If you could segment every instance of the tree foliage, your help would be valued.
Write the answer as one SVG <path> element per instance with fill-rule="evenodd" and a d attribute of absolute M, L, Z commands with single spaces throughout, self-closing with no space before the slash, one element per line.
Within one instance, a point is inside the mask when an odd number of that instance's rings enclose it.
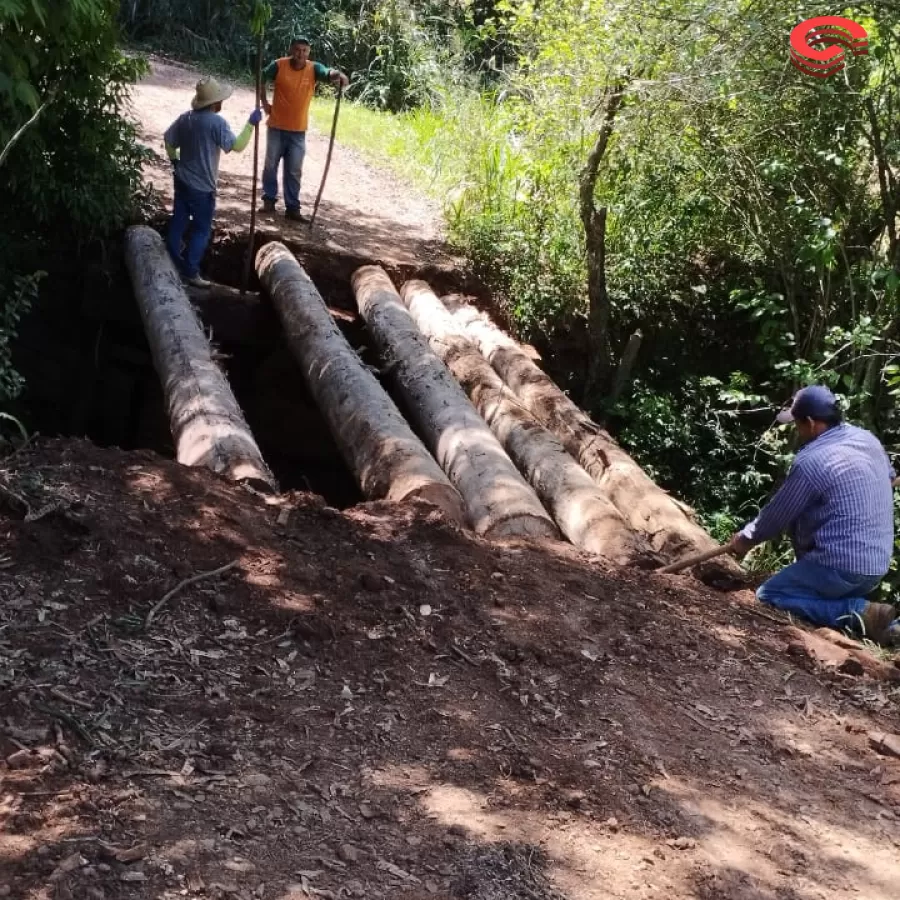
<path fill-rule="evenodd" d="M 342 68 L 352 77 L 347 96 L 381 109 L 399 111 L 434 101 L 436 88 L 454 77 L 464 65 L 477 70 L 501 47 L 496 36 L 482 40 L 477 25 L 494 7 L 482 0 L 451 2 L 444 0 L 270 0 L 271 14 L 265 37 L 265 54 L 270 57 L 285 55 L 290 38 L 302 33 L 313 41 L 313 57 Z M 125 0 L 120 15 L 129 38 L 204 59 L 251 68 L 256 46 L 247 25 L 246 2 L 161 0 Z"/>
<path fill-rule="evenodd" d="M 72 252 L 113 232 L 125 222 L 142 194 L 140 165 L 144 155 L 135 142 L 135 129 L 125 118 L 127 86 L 141 70 L 141 64 L 120 54 L 115 18 L 119 4 L 110 0 L 0 0 L 0 150 L 4 216 L 0 217 L 0 292 L 4 304 L 0 317 L 0 403 L 17 394 L 22 384 L 12 368 L 9 347 L 18 321 L 35 297 L 48 247 L 58 244 Z"/>
<path fill-rule="evenodd" d="M 822 11 L 812 3 L 765 0 L 753 4 L 674 0 L 661 3 L 561 0 L 553 5 L 509 2 L 496 13 L 521 55 L 492 104 L 484 103 L 488 139 L 473 128 L 467 167 L 449 213 L 455 236 L 503 293 L 524 334 L 552 349 L 558 376 L 581 392 L 593 361 L 608 342 L 616 358 L 636 327 L 645 336 L 630 397 L 612 406 L 596 395 L 581 395 L 597 415 L 609 419 L 662 478 L 704 509 L 743 515 L 783 472 L 784 442 L 771 432 L 759 441 L 777 408 L 804 382 L 825 381 L 842 397 L 851 417 L 879 432 L 890 445 L 897 439 L 896 398 L 900 387 L 897 210 L 898 27 L 900 11 L 885 2 L 859 6 L 846 13 L 868 28 L 871 54 L 852 58 L 840 75 L 821 80 L 800 74 L 789 63 L 788 36 L 793 25 Z M 624 78 L 628 86 L 597 173 L 593 208 L 605 211 L 605 284 L 610 308 L 603 334 L 590 328 L 589 267 L 592 252 L 579 213 L 579 182 L 604 122 L 604 97 Z"/>

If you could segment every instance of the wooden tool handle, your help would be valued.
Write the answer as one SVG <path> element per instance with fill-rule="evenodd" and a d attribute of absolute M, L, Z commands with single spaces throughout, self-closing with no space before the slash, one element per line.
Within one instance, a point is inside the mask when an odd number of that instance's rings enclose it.
<path fill-rule="evenodd" d="M 679 572 L 698 564 L 717 557 L 723 555 L 728 552 L 728 546 L 726 545 L 702 553 L 687 557 L 679 562 L 670 564 L 657 570 L 658 573 L 667 574 Z"/>

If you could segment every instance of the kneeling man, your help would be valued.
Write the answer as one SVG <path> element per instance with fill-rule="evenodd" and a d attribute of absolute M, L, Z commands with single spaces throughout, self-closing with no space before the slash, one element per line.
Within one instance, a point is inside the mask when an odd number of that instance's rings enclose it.
<path fill-rule="evenodd" d="M 869 602 L 866 597 L 879 583 L 890 567 L 894 538 L 893 480 L 896 476 L 883 446 L 872 433 L 844 422 L 835 397 L 827 387 L 815 385 L 796 392 L 791 408 L 778 415 L 778 422 L 794 422 L 801 444 L 784 483 L 755 519 L 734 535 L 729 544 L 729 551 L 739 558 L 756 545 L 787 531 L 791 538 L 797 560 L 764 582 L 756 593 L 759 600 L 797 615 L 819 625 L 848 630 L 881 644 L 900 643 L 900 618 L 891 604 Z"/>

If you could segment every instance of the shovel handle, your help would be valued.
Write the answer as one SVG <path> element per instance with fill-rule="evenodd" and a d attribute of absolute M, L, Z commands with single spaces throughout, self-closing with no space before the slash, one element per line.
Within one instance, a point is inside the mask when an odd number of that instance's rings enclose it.
<path fill-rule="evenodd" d="M 670 564 L 657 570 L 658 573 L 667 574 L 679 572 L 698 564 L 717 557 L 723 555 L 729 551 L 727 545 L 687 557 L 678 562 Z"/>

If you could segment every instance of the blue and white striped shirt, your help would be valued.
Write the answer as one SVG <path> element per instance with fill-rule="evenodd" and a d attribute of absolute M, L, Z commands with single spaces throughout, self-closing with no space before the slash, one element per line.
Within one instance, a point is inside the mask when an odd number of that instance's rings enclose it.
<path fill-rule="evenodd" d="M 799 450 L 784 483 L 754 521 L 745 526 L 741 534 L 755 543 L 766 541 L 786 530 L 791 536 L 797 558 L 805 558 L 831 568 L 854 574 L 880 576 L 887 572 L 893 551 L 894 520 L 892 480 L 895 474 L 884 448 L 873 434 L 856 426 L 841 424 L 826 431 Z"/>

